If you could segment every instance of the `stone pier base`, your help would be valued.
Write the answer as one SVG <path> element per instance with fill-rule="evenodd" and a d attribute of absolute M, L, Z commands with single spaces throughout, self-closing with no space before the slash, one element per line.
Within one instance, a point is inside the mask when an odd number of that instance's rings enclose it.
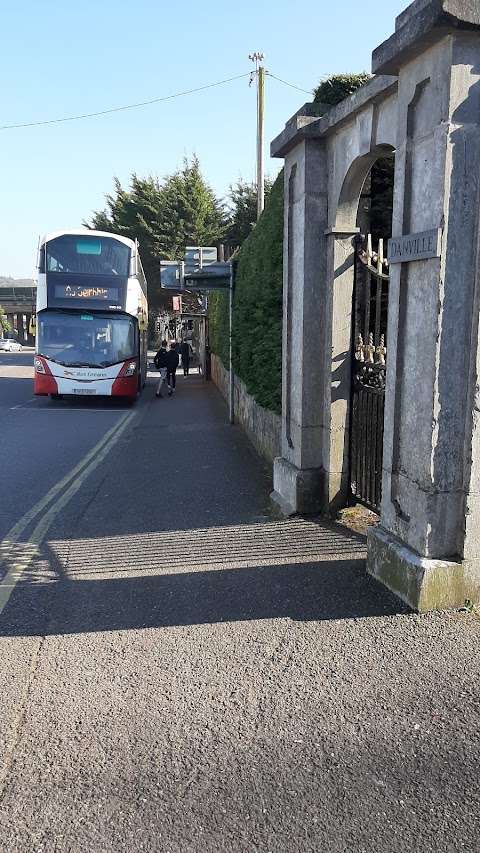
<path fill-rule="evenodd" d="M 369 527 L 367 543 L 367 571 L 397 595 L 416 611 L 421 612 L 446 609 L 463 606 L 467 598 L 477 602 L 480 598 L 480 573 L 477 565 L 471 562 L 458 562 L 430 559 L 420 557 L 399 540 L 381 527 Z"/>
<path fill-rule="evenodd" d="M 300 469 L 282 457 L 277 457 L 274 461 L 274 490 L 271 495 L 271 499 L 285 515 L 320 513 L 322 509 L 322 499 L 325 480 L 325 473 L 320 469 Z"/>

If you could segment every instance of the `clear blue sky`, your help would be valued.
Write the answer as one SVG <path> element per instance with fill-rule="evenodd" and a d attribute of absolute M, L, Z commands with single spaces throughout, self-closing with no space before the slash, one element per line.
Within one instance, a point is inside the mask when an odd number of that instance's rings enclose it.
<path fill-rule="evenodd" d="M 321 2 L 310 0 L 227 3 L 216 0 L 167 2 L 148 0 L 86 0 L 76 4 L 63 0 L 19 0 L 2 8 L 2 27 L 0 125 L 13 125 L 79 115 L 169 96 L 250 72 L 255 67 L 248 57 L 256 51 L 265 53 L 264 66 L 270 73 L 308 92 L 329 74 L 370 70 L 371 51 L 393 33 L 395 16 L 408 5 L 407 0 Z M 231 183 L 255 180 L 256 86 L 248 86 L 248 76 L 226 84 L 148 106 L 65 123 L 0 130 L 0 276 L 35 277 L 37 236 L 56 229 L 75 228 L 104 206 L 104 195 L 113 192 L 113 175 L 128 187 L 131 173 L 164 177 L 181 167 L 184 156 L 198 155 L 203 176 L 219 197 L 225 196 Z M 265 163 L 267 173 L 274 178 L 283 162 L 269 158 L 269 144 L 293 113 L 312 97 L 267 76 L 265 110 Z"/>

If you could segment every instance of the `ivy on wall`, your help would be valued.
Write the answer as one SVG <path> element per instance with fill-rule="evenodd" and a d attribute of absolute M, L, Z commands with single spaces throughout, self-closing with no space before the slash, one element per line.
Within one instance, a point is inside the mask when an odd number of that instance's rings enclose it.
<path fill-rule="evenodd" d="M 245 383 L 247 390 L 261 406 L 279 413 L 281 409 L 283 254 L 283 169 L 274 183 L 264 210 L 256 226 L 244 243 L 234 262 L 233 355 L 234 373 Z M 210 343 L 211 350 L 228 366 L 228 293 L 216 293 L 210 295 L 208 308 Z"/>
<path fill-rule="evenodd" d="M 341 74 L 333 75 L 322 81 L 314 91 L 314 103 L 321 103 L 332 106 L 336 105 L 371 79 L 372 75 L 366 72 L 358 74 Z"/>

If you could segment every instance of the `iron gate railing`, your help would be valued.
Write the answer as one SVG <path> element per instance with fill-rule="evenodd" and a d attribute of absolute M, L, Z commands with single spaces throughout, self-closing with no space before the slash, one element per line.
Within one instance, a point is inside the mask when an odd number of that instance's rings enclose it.
<path fill-rule="evenodd" d="M 370 234 L 366 240 L 356 242 L 353 311 L 352 362 L 352 390 L 350 432 L 350 480 L 352 495 L 355 499 L 376 512 L 380 512 L 384 419 L 385 376 L 386 370 L 386 333 L 387 329 L 389 276 L 384 270 L 388 269 L 388 264 L 383 254 L 383 240 L 379 241 L 378 250 L 374 253 Z"/>

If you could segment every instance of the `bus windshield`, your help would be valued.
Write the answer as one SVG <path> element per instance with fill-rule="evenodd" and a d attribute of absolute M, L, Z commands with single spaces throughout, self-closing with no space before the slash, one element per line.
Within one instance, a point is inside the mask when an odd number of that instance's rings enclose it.
<path fill-rule="evenodd" d="M 130 251 L 128 246 L 113 238 L 95 235 L 63 235 L 47 242 L 46 247 L 42 247 L 39 265 L 39 272 L 54 273 L 58 272 L 91 275 L 120 276 L 129 277 Z"/>
<path fill-rule="evenodd" d="M 46 311 L 37 314 L 37 353 L 52 361 L 66 366 L 99 367 L 106 367 L 135 357 L 138 347 L 137 336 L 138 324 L 133 317 L 116 314 L 112 316 L 106 313 L 69 313 L 61 311 Z"/>

